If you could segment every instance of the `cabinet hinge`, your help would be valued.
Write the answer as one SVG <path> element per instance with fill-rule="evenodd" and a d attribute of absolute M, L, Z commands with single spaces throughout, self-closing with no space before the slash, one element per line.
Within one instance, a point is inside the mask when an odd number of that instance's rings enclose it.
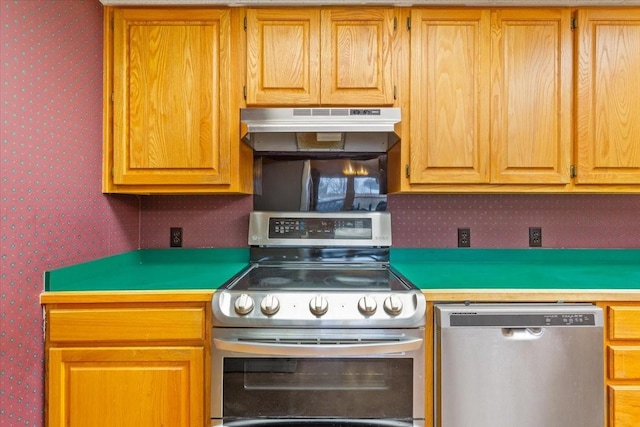
<path fill-rule="evenodd" d="M 571 19 L 571 30 L 573 30 L 577 29 L 578 25 L 577 20 L 577 18 L 574 14 Z"/>
<path fill-rule="evenodd" d="M 408 163 L 405 167 L 405 172 L 406 178 L 410 178 L 410 167 Z"/>
<path fill-rule="evenodd" d="M 573 178 L 577 177 L 577 169 L 575 165 L 571 165 L 570 168 L 570 177 Z"/>
<path fill-rule="evenodd" d="M 397 100 L 397 87 L 398 86 L 394 85 L 393 90 L 393 99 L 396 100 Z"/>
<path fill-rule="evenodd" d="M 114 92 L 113 91 L 110 96 L 110 99 L 113 104 L 115 97 Z"/>
<path fill-rule="evenodd" d="M 394 32 L 395 31 L 397 30 L 397 26 L 398 22 L 397 17 L 394 17 L 393 28 Z"/>
<path fill-rule="evenodd" d="M 247 17 L 245 16 L 243 20 L 243 26 L 245 33 L 247 30 Z"/>
<path fill-rule="evenodd" d="M 247 95 L 247 88 L 245 84 L 243 87 L 243 96 L 246 101 Z"/>
<path fill-rule="evenodd" d="M 406 24 L 407 30 L 411 31 L 411 17 L 407 17 Z"/>
<path fill-rule="evenodd" d="M 110 26 L 112 30 L 114 29 L 115 25 L 114 21 L 115 21 L 113 17 L 111 17 L 110 22 Z"/>

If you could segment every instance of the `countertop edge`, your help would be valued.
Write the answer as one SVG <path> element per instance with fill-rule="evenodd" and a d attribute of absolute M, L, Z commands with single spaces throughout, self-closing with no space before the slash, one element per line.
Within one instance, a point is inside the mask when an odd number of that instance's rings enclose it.
<path fill-rule="evenodd" d="M 157 302 L 210 302 L 212 298 L 214 291 L 210 290 L 205 291 L 201 290 L 185 290 L 141 291 L 116 290 L 112 291 L 47 291 L 40 294 L 40 303 L 45 304 L 68 303 L 134 303 Z"/>
<path fill-rule="evenodd" d="M 640 301 L 640 290 L 624 290 L 582 289 L 570 290 L 562 289 L 541 291 L 534 289 L 442 289 L 433 290 L 421 289 L 428 301 L 485 301 L 508 302 L 593 302 L 600 301 L 604 302 L 627 301 L 631 302 Z"/>

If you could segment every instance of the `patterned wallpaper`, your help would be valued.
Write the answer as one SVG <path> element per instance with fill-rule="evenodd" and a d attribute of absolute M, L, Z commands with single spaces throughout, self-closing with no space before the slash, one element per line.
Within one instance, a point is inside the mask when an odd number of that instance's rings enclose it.
<path fill-rule="evenodd" d="M 410 195 L 392 195 L 389 199 L 389 205 L 392 216 L 394 246 L 405 247 L 457 247 L 457 227 L 469 227 L 471 231 L 471 246 L 479 248 L 528 248 L 528 227 L 542 227 L 543 248 L 640 248 L 640 195 L 430 195 L 426 196 Z"/>
<path fill-rule="evenodd" d="M 41 426 L 43 407 L 43 356 L 42 311 L 38 300 L 43 288 L 43 271 L 139 248 L 139 199 L 129 196 L 107 197 L 101 194 L 102 86 L 102 7 L 98 0 L 22 0 L 18 1 L 0 0 L 0 264 L 0 426 Z"/>
<path fill-rule="evenodd" d="M 251 196 L 160 196 L 148 197 L 101 195 L 102 7 L 98 0 L 0 0 L 0 365 L 0 426 L 41 426 L 43 410 L 43 366 L 42 317 L 39 302 L 43 271 L 143 247 L 168 247 L 168 227 L 183 226 L 185 247 L 234 247 L 246 245 L 247 215 L 252 207 Z M 472 247 L 526 247 L 528 226 L 543 226 L 543 244 L 547 247 L 639 247 L 640 237 L 640 196 L 442 195 L 391 195 L 388 202 L 393 216 L 394 247 L 455 247 L 457 227 L 470 227 Z"/>
<path fill-rule="evenodd" d="M 471 231 L 471 246 L 477 248 L 528 248 L 528 227 L 542 227 L 543 248 L 640 248 L 640 195 L 443 195 L 391 195 L 387 198 L 392 216 L 393 246 L 411 248 L 421 247 L 436 248 L 457 247 L 457 227 L 469 227 Z M 142 247 L 169 247 L 169 227 L 183 227 L 184 247 L 234 247 L 247 245 L 248 215 L 252 207 L 251 196 L 214 197 L 210 196 L 155 196 L 142 198 L 141 226 Z"/>

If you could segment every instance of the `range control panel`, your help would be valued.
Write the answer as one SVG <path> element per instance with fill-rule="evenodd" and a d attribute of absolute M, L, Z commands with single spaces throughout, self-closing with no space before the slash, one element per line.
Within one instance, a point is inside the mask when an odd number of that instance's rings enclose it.
<path fill-rule="evenodd" d="M 372 222 L 370 218 L 337 218 L 333 219 L 315 218 L 269 218 L 269 238 L 296 239 L 371 239 L 372 233 Z"/>
<path fill-rule="evenodd" d="M 323 213 L 325 212 L 288 212 L 254 211 L 250 213 L 248 242 L 250 246 L 275 247 L 351 247 L 358 248 L 391 247 L 391 218 L 389 212 L 353 211 Z"/>

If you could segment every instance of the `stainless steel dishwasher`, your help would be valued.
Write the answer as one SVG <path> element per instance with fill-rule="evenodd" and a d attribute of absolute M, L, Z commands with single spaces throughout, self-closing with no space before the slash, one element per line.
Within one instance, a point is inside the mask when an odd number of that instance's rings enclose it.
<path fill-rule="evenodd" d="M 434 405 L 435 427 L 602 427 L 604 422 L 603 314 L 601 308 L 588 304 L 435 304 L 435 336 Z"/>

